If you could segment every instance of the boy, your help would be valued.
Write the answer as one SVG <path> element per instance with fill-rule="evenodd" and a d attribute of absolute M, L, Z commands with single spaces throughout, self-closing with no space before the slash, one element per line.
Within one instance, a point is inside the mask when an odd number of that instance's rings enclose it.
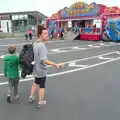
<path fill-rule="evenodd" d="M 5 56 L 4 59 L 4 75 L 8 80 L 8 90 L 7 101 L 8 103 L 12 103 L 12 94 L 14 97 L 14 99 L 18 99 L 19 98 L 18 91 L 19 77 L 19 59 L 16 55 L 15 52 L 16 54 L 16 47 L 12 46 L 11 45 L 8 49 L 9 55 Z M 13 90 L 13 86 L 14 88 L 14 93 Z"/>

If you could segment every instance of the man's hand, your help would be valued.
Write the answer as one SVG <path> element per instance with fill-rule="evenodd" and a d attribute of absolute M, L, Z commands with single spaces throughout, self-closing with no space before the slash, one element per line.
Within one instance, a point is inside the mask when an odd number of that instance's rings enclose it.
<path fill-rule="evenodd" d="M 61 64 L 55 64 L 55 67 L 59 69 L 64 65 Z"/>

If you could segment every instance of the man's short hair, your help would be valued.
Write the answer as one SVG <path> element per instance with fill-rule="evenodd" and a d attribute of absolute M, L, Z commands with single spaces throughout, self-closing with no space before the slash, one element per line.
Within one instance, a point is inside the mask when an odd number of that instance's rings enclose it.
<path fill-rule="evenodd" d="M 44 29 L 45 31 L 46 29 L 46 27 L 45 29 L 43 25 L 39 25 L 38 28 L 38 34 L 37 34 L 39 38 L 39 35 L 41 35 Z"/>
<path fill-rule="evenodd" d="M 14 54 L 16 51 L 16 47 L 14 46 L 10 46 L 9 48 L 8 46 L 8 51 L 10 54 Z"/>

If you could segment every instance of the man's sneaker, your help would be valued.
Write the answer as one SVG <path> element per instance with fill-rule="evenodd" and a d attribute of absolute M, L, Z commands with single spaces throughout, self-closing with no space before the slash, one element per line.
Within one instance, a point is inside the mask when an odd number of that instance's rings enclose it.
<path fill-rule="evenodd" d="M 40 108 L 46 105 L 46 101 L 41 101 L 43 102 L 38 102 L 37 107 Z"/>
<path fill-rule="evenodd" d="M 35 97 L 31 96 L 30 96 L 28 101 L 31 103 L 33 103 L 35 99 Z"/>
<path fill-rule="evenodd" d="M 14 101 L 15 100 L 19 99 L 20 96 L 19 95 L 15 95 L 14 97 Z"/>
<path fill-rule="evenodd" d="M 7 101 L 8 103 L 12 103 L 12 101 L 11 96 L 7 96 Z"/>

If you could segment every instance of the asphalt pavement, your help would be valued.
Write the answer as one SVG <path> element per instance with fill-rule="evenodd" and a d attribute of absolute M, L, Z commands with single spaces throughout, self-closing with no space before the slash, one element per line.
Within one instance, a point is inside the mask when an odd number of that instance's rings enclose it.
<path fill-rule="evenodd" d="M 13 101 L 13 103 L 9 105 L 6 101 L 7 81 L 3 75 L 3 59 L 4 55 L 8 54 L 7 50 L 8 46 L 14 44 L 17 48 L 18 55 L 23 45 L 23 44 L 30 43 L 30 41 L 20 40 L 0 40 L 0 97 L 0 120 L 60 120 L 119 120 L 120 116 L 120 92 L 119 94 L 120 89 L 119 85 L 120 81 L 119 79 L 120 63 L 120 53 L 119 51 L 120 47 L 120 43 L 103 42 L 85 41 L 80 41 L 75 40 L 75 41 L 70 40 L 50 41 L 45 43 L 48 49 L 48 58 L 54 62 L 59 63 L 63 63 L 65 66 L 60 70 L 50 66 L 48 66 L 48 76 L 46 84 L 46 89 L 45 98 L 47 102 L 47 105 L 39 109 L 36 107 L 37 99 L 36 99 L 35 103 L 31 104 L 28 103 L 28 99 L 30 92 L 31 86 L 34 80 L 32 75 L 28 76 L 24 79 L 21 78 L 20 83 L 19 89 L 20 95 L 20 99 L 17 101 Z"/>

